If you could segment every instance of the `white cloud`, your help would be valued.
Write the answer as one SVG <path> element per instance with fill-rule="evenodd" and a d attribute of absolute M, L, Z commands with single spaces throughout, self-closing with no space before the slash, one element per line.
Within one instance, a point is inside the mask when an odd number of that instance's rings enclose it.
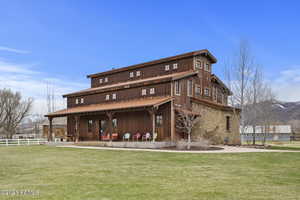
<path fill-rule="evenodd" d="M 27 54 L 31 52 L 23 50 L 11 48 L 3 46 L 0 46 L 0 51 L 4 51 L 11 52 L 19 54 Z"/>
<path fill-rule="evenodd" d="M 271 84 L 272 87 L 276 94 L 278 99 L 282 101 L 300 101 L 300 66 L 294 66 L 290 67 L 286 70 L 281 71 L 278 77 L 272 80 L 270 80 Z"/>
<path fill-rule="evenodd" d="M 46 74 L 41 72 L 28 69 L 28 65 L 22 65 L 14 63 L 9 63 L 2 60 L 0 63 L 0 88 L 9 88 L 15 91 L 20 91 L 25 98 L 33 97 L 34 101 L 34 106 L 32 112 L 33 113 L 43 114 L 47 113 L 47 102 L 46 98 L 47 94 L 47 86 L 51 91 L 53 90 L 55 98 L 55 109 L 63 109 L 66 105 L 65 101 L 62 97 L 62 94 L 68 93 L 88 87 L 87 84 L 77 82 L 72 80 L 68 81 L 68 77 L 61 79 L 54 77 L 50 77 Z"/>

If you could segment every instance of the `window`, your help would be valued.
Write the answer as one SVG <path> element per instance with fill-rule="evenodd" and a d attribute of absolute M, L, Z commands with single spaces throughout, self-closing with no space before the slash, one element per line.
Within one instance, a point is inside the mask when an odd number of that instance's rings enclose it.
<path fill-rule="evenodd" d="M 110 99 L 110 95 L 108 94 L 107 94 L 105 99 L 108 100 Z"/>
<path fill-rule="evenodd" d="M 198 96 L 202 95 L 201 94 L 201 86 L 200 85 L 196 85 L 195 88 L 195 94 Z"/>
<path fill-rule="evenodd" d="M 108 82 L 108 78 L 106 77 L 105 76 L 104 82 Z"/>
<path fill-rule="evenodd" d="M 210 67 L 209 63 L 206 63 L 205 68 L 206 71 L 210 71 Z"/>
<path fill-rule="evenodd" d="M 188 80 L 187 83 L 187 95 L 189 96 L 193 96 L 193 81 L 192 80 Z"/>
<path fill-rule="evenodd" d="M 134 77 L 134 72 L 130 72 L 130 76 L 129 74 L 130 78 L 132 78 Z"/>
<path fill-rule="evenodd" d="M 114 118 L 112 121 L 112 126 L 115 130 L 117 127 L 117 118 Z"/>
<path fill-rule="evenodd" d="M 230 122 L 230 116 L 226 116 L 226 130 L 229 131 L 230 131 L 231 126 L 230 128 L 231 125 Z"/>
<path fill-rule="evenodd" d="M 170 67 L 169 65 L 165 65 L 165 71 L 169 71 Z"/>
<path fill-rule="evenodd" d="M 99 79 L 99 83 L 102 84 L 103 83 L 103 79 L 101 79 L 103 78 Z"/>
<path fill-rule="evenodd" d="M 176 63 L 173 64 L 173 69 L 177 69 L 178 68 L 178 64 Z"/>
<path fill-rule="evenodd" d="M 116 93 L 112 94 L 112 99 L 115 100 L 116 98 Z"/>
<path fill-rule="evenodd" d="M 156 127 L 162 127 L 163 121 L 163 117 L 160 113 L 160 115 L 156 115 Z"/>
<path fill-rule="evenodd" d="M 92 132 L 93 120 L 88 120 L 88 127 L 87 125 L 88 129 L 88 132 Z"/>
<path fill-rule="evenodd" d="M 78 104 L 79 103 L 79 99 L 77 98 L 76 97 L 75 103 Z"/>
<path fill-rule="evenodd" d="M 142 96 L 148 95 L 147 94 L 147 90 L 146 89 L 142 89 Z"/>
<path fill-rule="evenodd" d="M 214 85 L 213 89 L 213 93 L 212 96 L 213 94 L 213 98 L 216 102 L 217 98 L 217 91 L 218 91 L 216 87 Z"/>
<path fill-rule="evenodd" d="M 150 90 L 150 94 L 155 94 L 155 88 L 151 88 Z"/>
<path fill-rule="evenodd" d="M 136 71 L 136 75 L 138 78 L 141 74 L 141 72 L 140 71 Z"/>
<path fill-rule="evenodd" d="M 201 63 L 201 61 L 200 60 L 196 60 L 196 69 L 201 69 L 202 68 Z"/>
<path fill-rule="evenodd" d="M 175 81 L 175 95 L 180 95 L 181 88 L 180 83 L 179 81 Z"/>
<path fill-rule="evenodd" d="M 209 88 L 205 88 L 204 93 L 206 96 L 210 96 L 210 93 Z"/>
<path fill-rule="evenodd" d="M 84 98 L 81 98 L 81 104 L 85 103 L 84 102 Z"/>

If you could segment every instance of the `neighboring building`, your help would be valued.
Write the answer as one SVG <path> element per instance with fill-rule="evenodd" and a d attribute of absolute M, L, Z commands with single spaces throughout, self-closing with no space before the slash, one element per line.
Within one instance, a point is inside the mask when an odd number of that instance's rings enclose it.
<path fill-rule="evenodd" d="M 91 88 L 84 90 L 64 95 L 63 97 L 67 98 L 67 109 L 62 110 L 46 115 L 51 122 L 53 118 L 66 116 L 68 120 L 68 137 L 75 141 L 100 140 L 106 140 L 109 133 L 114 133 L 114 140 L 122 140 L 124 134 L 129 133 L 134 134 L 138 132 L 143 134 L 147 132 L 152 133 L 157 133 L 157 141 L 175 141 L 184 137 L 180 130 L 176 130 L 176 121 L 177 113 L 183 111 L 192 111 L 201 114 L 202 122 L 193 135 L 208 132 L 214 132 L 218 134 L 223 138 L 228 138 L 230 143 L 239 143 L 239 110 L 228 106 L 227 102 L 228 96 L 233 94 L 218 77 L 212 73 L 212 64 L 217 62 L 216 58 L 207 50 L 200 50 L 139 64 L 86 76 L 91 79 Z"/>
<path fill-rule="evenodd" d="M 272 125 L 268 127 L 262 126 L 256 126 L 255 131 L 255 140 L 258 141 L 263 141 L 265 136 L 266 141 L 290 141 L 293 134 L 292 132 L 291 125 Z M 253 136 L 254 130 L 252 126 L 249 126 L 244 129 L 244 134 L 241 135 L 241 138 L 242 142 L 248 142 L 253 140 Z"/>
<path fill-rule="evenodd" d="M 53 119 L 52 126 L 52 134 L 53 132 L 52 138 L 56 138 L 53 140 L 58 141 L 68 141 L 67 130 L 67 118 L 65 117 L 61 117 L 63 118 L 57 118 Z M 43 136 L 44 138 L 48 138 L 48 134 L 50 130 L 49 129 L 49 121 L 45 121 L 42 125 L 43 132 Z"/>

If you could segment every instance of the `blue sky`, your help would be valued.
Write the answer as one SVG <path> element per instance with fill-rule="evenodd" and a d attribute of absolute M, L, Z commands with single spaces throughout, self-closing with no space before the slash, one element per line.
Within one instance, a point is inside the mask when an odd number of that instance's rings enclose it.
<path fill-rule="evenodd" d="M 120 67 L 186 52 L 205 48 L 209 49 L 218 59 L 218 63 L 214 67 L 214 72 L 222 77 L 224 62 L 231 57 L 241 39 L 247 40 L 257 61 L 263 68 L 269 81 L 278 94 L 278 99 L 286 101 L 300 101 L 300 96 L 296 91 L 300 92 L 300 13 L 300 1 L 294 1 L 194 1 L 145 1 L 95 1 L 71 0 L 67 1 L 9 0 L 0 0 L 0 87 L 10 87 L 16 90 L 21 90 L 27 96 L 33 96 L 39 104 L 35 112 L 43 112 L 46 82 L 52 83 L 58 98 L 63 93 L 88 87 L 89 81 L 85 75 L 110 69 L 114 67 Z"/>

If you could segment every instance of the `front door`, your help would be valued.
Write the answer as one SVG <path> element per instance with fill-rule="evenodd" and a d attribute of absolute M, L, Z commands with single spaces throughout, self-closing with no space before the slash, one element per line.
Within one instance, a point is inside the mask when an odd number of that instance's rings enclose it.
<path fill-rule="evenodd" d="M 158 140 L 162 140 L 164 139 L 163 126 L 163 115 L 161 114 L 157 114 L 155 119 L 155 123 L 156 127 L 155 125 L 157 136 L 156 140 L 157 139 Z"/>

